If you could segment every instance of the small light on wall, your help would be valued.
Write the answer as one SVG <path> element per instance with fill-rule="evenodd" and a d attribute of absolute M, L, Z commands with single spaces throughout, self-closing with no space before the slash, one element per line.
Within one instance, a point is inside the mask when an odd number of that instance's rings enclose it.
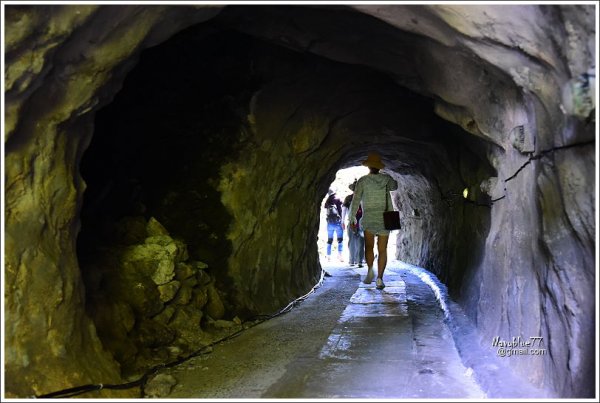
<path fill-rule="evenodd" d="M 466 200 L 468 197 L 468 192 L 469 194 L 468 188 L 465 188 L 463 191 L 463 196 Z"/>

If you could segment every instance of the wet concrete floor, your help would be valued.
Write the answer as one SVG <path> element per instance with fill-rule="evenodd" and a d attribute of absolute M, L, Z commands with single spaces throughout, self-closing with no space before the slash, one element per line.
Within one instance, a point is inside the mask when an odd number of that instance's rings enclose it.
<path fill-rule="evenodd" d="M 444 321 L 444 313 L 430 287 L 399 264 L 391 262 L 385 274 L 386 288 L 377 291 L 375 282 L 367 286 L 361 282 L 366 272 L 366 268 L 351 268 L 341 263 L 322 265 L 328 274 L 320 287 L 305 300 L 289 312 L 248 329 L 237 337 L 217 345 L 210 355 L 195 358 L 167 371 L 178 381 L 166 398 L 202 398 L 206 399 L 239 398 L 347 398 L 400 399 L 435 398 L 480 399 L 488 397 L 475 381 L 472 370 L 462 364 L 450 331 Z"/>

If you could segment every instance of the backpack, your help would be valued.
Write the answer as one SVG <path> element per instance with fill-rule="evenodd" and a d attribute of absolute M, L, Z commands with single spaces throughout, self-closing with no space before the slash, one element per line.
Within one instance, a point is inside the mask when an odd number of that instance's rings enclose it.
<path fill-rule="evenodd" d="M 331 204 L 325 209 L 327 209 L 326 214 L 326 218 L 327 222 L 333 224 L 341 222 L 341 218 L 338 211 L 337 207 L 335 204 Z"/>

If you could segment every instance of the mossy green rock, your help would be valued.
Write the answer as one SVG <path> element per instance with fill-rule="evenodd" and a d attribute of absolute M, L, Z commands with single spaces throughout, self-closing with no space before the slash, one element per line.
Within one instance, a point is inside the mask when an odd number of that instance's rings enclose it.
<path fill-rule="evenodd" d="M 207 287 L 207 294 L 208 300 L 207 304 L 205 308 L 206 313 L 213 319 L 216 320 L 223 318 L 225 313 L 225 309 L 223 303 L 219 294 L 216 288 L 212 285 Z"/>

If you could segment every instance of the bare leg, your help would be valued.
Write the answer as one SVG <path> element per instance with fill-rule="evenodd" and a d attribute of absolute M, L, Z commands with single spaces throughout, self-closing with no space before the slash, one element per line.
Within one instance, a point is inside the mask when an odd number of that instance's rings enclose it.
<path fill-rule="evenodd" d="M 367 273 L 363 282 L 365 284 L 370 284 L 375 276 L 373 267 L 374 259 L 373 247 L 374 245 L 374 234 L 365 231 L 365 237 L 366 241 L 365 243 L 366 247 L 365 254 L 366 252 L 367 267 Z"/>
<path fill-rule="evenodd" d="M 373 247 L 374 249 L 375 236 L 374 234 L 366 230 L 364 231 L 365 247 L 365 257 L 367 264 L 368 267 L 371 268 L 373 267 L 374 259 L 374 252 Z"/>
<path fill-rule="evenodd" d="M 378 278 L 383 278 L 384 271 L 386 267 L 387 261 L 387 247 L 389 235 L 378 235 L 377 243 L 378 249 Z M 371 252 L 372 254 L 372 247 Z"/>

